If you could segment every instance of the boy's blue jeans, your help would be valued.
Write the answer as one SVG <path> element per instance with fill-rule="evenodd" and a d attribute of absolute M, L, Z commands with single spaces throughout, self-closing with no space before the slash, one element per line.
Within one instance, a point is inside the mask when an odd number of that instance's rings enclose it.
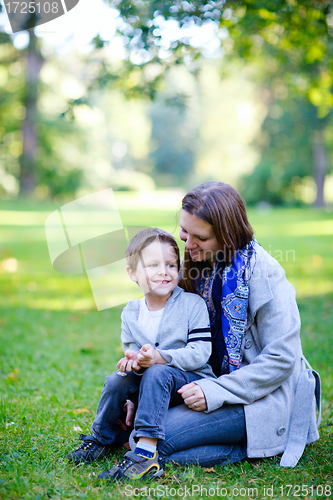
<path fill-rule="evenodd" d="M 169 405 L 175 406 L 183 403 L 183 399 L 176 391 L 183 386 L 200 378 L 196 373 L 182 371 L 168 365 L 156 364 L 145 370 L 142 376 L 129 372 L 123 374 L 118 371 L 107 377 L 98 406 L 96 417 L 92 425 L 92 434 L 101 444 L 111 446 L 118 445 L 122 434 L 118 421 L 122 414 L 124 405 L 127 399 L 135 401 L 138 397 L 138 404 L 134 424 L 134 439 L 136 440 L 140 437 L 149 437 L 161 440 L 165 439 L 165 421 Z"/>

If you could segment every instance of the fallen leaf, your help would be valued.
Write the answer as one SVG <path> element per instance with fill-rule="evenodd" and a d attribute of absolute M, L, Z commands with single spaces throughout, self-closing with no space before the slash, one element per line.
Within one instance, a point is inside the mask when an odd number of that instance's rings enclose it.
<path fill-rule="evenodd" d="M 76 414 L 89 413 L 89 410 L 86 408 L 79 408 L 73 411 L 75 412 L 72 413 Z"/>
<path fill-rule="evenodd" d="M 211 472 L 215 473 L 216 471 L 214 467 L 210 467 L 212 468 L 206 468 L 205 467 L 204 472 Z"/>
<path fill-rule="evenodd" d="M 12 371 L 14 372 L 9 373 L 7 376 L 7 380 L 16 380 L 18 377 L 20 371 L 19 368 L 17 368 Z"/>

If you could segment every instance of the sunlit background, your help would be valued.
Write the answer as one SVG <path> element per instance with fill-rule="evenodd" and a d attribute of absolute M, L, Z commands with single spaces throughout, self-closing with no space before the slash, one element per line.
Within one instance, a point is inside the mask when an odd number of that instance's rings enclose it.
<path fill-rule="evenodd" d="M 242 9 L 231 10 L 226 2 L 220 22 L 213 19 L 219 14 L 213 10 L 208 21 L 200 25 L 189 22 L 183 28 L 176 19 L 165 20 L 162 15 L 155 15 L 153 22 L 157 39 L 154 57 L 144 48 L 138 48 L 133 31 L 125 22 L 118 9 L 101 0 L 80 0 L 79 4 L 65 15 L 32 30 L 12 34 L 7 15 L 3 8 L 1 13 L 0 80 L 0 195 L 4 200 L 26 195 L 37 200 L 52 199 L 60 203 L 107 187 L 131 192 L 170 188 L 187 189 L 205 180 L 218 180 L 230 183 L 239 190 L 249 205 L 261 203 L 301 206 L 314 204 L 330 206 L 333 202 L 332 156 L 333 152 L 333 125 L 330 111 L 324 109 L 325 77 L 313 90 L 298 70 L 284 78 L 276 73 L 277 60 L 266 56 L 254 61 L 236 53 L 231 27 L 246 16 Z M 253 35 L 251 52 L 256 56 L 265 42 L 276 48 L 286 34 L 283 27 L 272 21 L 264 33 Z M 185 41 L 190 50 L 182 59 L 172 64 L 175 47 L 179 40 Z M 271 12 L 261 9 L 259 13 L 263 20 L 270 19 Z M 320 39 L 317 48 L 314 43 L 312 58 L 319 58 Z M 318 166 L 322 153 L 324 167 Z M 319 133 L 317 124 L 325 122 Z M 297 7 L 297 1 L 285 3 Z M 303 15 L 300 6 L 296 15 Z M 316 143 L 322 148 L 316 153 Z M 331 77 L 327 74 L 327 88 Z"/>
<path fill-rule="evenodd" d="M 265 483 L 281 493 L 289 484 L 296 495 L 300 488 L 322 498 L 329 491 L 332 474 L 333 379 L 332 375 L 333 285 L 333 13 L 332 0 L 82 0 L 66 14 L 38 27 L 13 33 L 4 6 L 4 0 L 0 0 L 0 234 L 0 499 L 124 498 L 121 488 L 96 482 L 101 464 L 73 468 L 64 457 L 77 446 L 79 433 L 89 434 L 105 377 L 113 372 L 123 352 L 121 341 L 121 311 L 129 299 L 137 298 L 141 290 L 127 276 L 123 254 L 112 255 L 115 239 L 106 240 L 109 246 L 99 243 L 96 253 L 102 259 L 98 267 L 86 269 L 83 249 L 86 241 L 95 243 L 96 231 L 113 236 L 112 222 L 121 234 L 139 226 L 159 227 L 173 234 L 183 251 L 179 235 L 179 212 L 182 198 L 189 189 L 204 181 L 217 180 L 232 184 L 243 195 L 256 240 L 280 263 L 295 291 L 302 322 L 301 333 L 303 353 L 322 379 L 322 408 L 321 439 L 307 448 L 298 467 L 282 469 L 274 457 L 214 468 L 178 467 L 166 470 L 165 485 L 202 484 L 208 490 L 212 484 L 236 485 L 239 492 L 249 485 L 263 492 Z M 112 188 L 118 217 L 78 209 L 75 204 Z M 65 270 L 58 263 L 71 248 L 76 257 Z M 68 203 L 81 223 L 76 229 L 68 225 Z M 114 273 L 103 274 L 104 267 L 115 262 Z M 63 5 L 76 0 L 56 0 Z M 113 463 L 116 454 L 103 464 Z M 46 224 L 61 219 L 62 224 Z"/>
<path fill-rule="evenodd" d="M 332 293 L 332 281 L 328 276 L 332 254 L 333 158 L 332 80 L 331 58 L 333 17 L 330 10 L 291 0 L 271 4 L 268 11 L 255 2 L 253 10 L 223 2 L 163 3 L 164 11 L 154 11 L 154 1 L 146 2 L 147 11 L 137 1 L 130 4 L 140 9 L 133 15 L 126 14 L 127 2 L 80 0 L 77 6 L 61 17 L 32 29 L 13 33 L 5 10 L 0 15 L 0 254 L 0 274 L 5 284 L 4 306 L 17 307 L 20 303 L 39 309 L 96 309 L 87 275 L 64 275 L 52 270 L 45 237 L 44 222 L 51 213 L 71 201 L 109 188 L 113 189 L 124 226 L 146 225 L 162 227 L 178 237 L 177 216 L 182 197 L 188 189 L 209 179 L 231 183 L 245 198 L 256 236 L 268 251 L 281 262 L 300 297 Z M 130 283 L 121 277 L 110 291 L 117 304 L 125 303 L 130 294 Z M 196 22 L 191 16 L 182 24 L 182 14 L 201 13 L 201 22 Z M 150 33 L 147 39 L 142 38 L 145 25 Z M 323 21 L 329 32 L 322 32 Z"/>

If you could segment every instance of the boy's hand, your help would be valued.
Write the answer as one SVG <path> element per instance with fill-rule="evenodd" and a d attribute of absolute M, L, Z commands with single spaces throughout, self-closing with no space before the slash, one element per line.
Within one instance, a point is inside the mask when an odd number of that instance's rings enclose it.
<path fill-rule="evenodd" d="M 132 371 L 136 371 L 140 369 L 141 368 L 138 362 L 138 353 L 132 350 L 127 350 L 125 353 L 125 357 L 121 358 L 118 362 L 117 364 L 117 368 L 122 372 L 128 371 L 128 372 Z"/>
<path fill-rule="evenodd" d="M 155 364 L 166 364 L 167 362 L 158 351 L 156 351 L 150 344 L 146 344 L 141 347 L 139 354 L 137 356 L 138 362 L 141 368 L 147 368 Z"/>
<path fill-rule="evenodd" d="M 119 426 L 120 424 L 121 429 L 126 430 L 133 425 L 136 407 L 132 401 L 128 399 L 124 405 L 123 410 L 124 414 L 125 412 L 124 418 L 125 416 L 125 422 L 120 419 L 118 420 Z"/>

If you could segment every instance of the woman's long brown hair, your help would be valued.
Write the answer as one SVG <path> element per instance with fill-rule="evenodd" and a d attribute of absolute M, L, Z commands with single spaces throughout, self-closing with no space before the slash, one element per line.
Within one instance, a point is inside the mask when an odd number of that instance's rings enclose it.
<path fill-rule="evenodd" d="M 247 219 L 247 215 L 244 201 L 237 191 L 230 185 L 220 182 L 212 182 L 204 183 L 196 187 L 184 196 L 182 203 L 182 209 L 208 223 L 213 227 L 214 234 L 220 246 L 222 259 L 227 266 L 231 263 L 238 249 L 245 247 L 253 239 L 253 230 Z M 197 278 L 202 271 L 203 267 L 202 263 L 193 261 L 190 256 L 188 249 L 185 249 L 181 281 L 180 286 L 189 292 L 194 292 L 194 286 L 193 282 L 194 274 Z"/>

